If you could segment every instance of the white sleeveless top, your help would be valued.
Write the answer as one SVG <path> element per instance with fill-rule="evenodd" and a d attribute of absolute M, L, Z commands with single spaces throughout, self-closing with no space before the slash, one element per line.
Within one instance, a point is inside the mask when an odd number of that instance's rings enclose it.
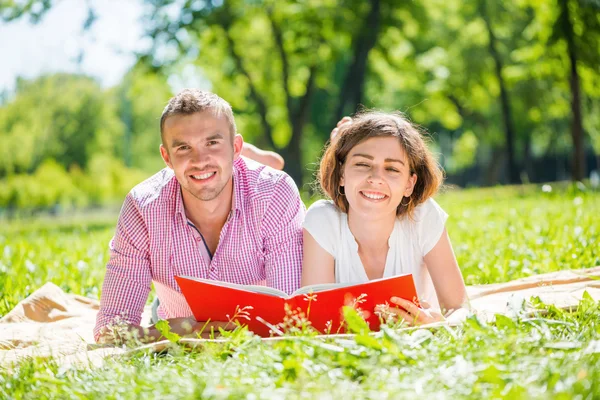
<path fill-rule="evenodd" d="M 383 277 L 390 277 L 407 273 L 413 274 L 418 297 L 430 303 L 432 307 L 440 308 L 434 286 L 423 260 L 424 256 L 437 244 L 443 232 L 448 215 L 434 200 L 430 198 L 415 208 L 412 220 L 405 216 L 397 218 L 392 232 L 388 241 L 389 247 Z M 303 226 L 323 249 L 333 256 L 335 263 L 335 276 L 336 282 L 345 283 L 361 283 L 369 280 L 358 254 L 358 244 L 349 228 L 347 214 L 338 210 L 331 200 L 320 200 L 311 205 L 307 211 Z"/>

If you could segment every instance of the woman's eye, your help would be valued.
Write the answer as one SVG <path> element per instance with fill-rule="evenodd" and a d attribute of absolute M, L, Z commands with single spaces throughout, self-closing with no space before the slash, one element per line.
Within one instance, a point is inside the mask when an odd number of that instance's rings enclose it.
<path fill-rule="evenodd" d="M 398 172 L 400 171 L 394 168 L 387 168 L 388 171 L 397 173 Z"/>
<path fill-rule="evenodd" d="M 357 163 L 356 166 L 359 167 L 367 167 L 368 169 L 369 165 L 368 164 L 362 163 Z"/>

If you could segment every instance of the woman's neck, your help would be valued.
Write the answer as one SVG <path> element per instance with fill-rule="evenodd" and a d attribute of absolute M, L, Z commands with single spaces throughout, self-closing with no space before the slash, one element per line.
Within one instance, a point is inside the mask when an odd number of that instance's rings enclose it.
<path fill-rule="evenodd" d="M 349 210 L 348 217 L 348 223 L 350 230 L 359 246 L 362 250 L 378 250 L 382 248 L 388 248 L 388 240 L 393 230 L 396 219 L 396 214 L 384 215 L 372 218 L 366 218 L 362 215 L 358 215 Z"/>

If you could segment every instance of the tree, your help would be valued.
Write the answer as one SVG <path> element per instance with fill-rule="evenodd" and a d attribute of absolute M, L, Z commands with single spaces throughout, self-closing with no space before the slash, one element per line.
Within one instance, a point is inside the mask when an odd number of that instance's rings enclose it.
<path fill-rule="evenodd" d="M 554 27 L 555 40 L 563 39 L 566 43 L 569 65 L 569 83 L 571 91 L 571 132 L 573 144 L 572 180 L 584 180 L 586 168 L 585 161 L 585 139 L 583 127 L 582 100 L 580 78 L 578 68 L 579 63 L 591 63 L 597 67 L 600 63 L 600 57 L 597 53 L 600 49 L 600 22 L 598 18 L 600 11 L 600 5 L 596 2 L 585 0 L 559 0 L 560 11 Z M 580 33 L 576 33 L 576 24 Z"/>
<path fill-rule="evenodd" d="M 21 79 L 17 83 L 16 92 L 13 99 L 0 109 L 0 138 L 3 144 L 0 148 L 0 176 L 15 173 L 32 173 L 45 159 L 56 159 L 65 169 L 75 165 L 85 168 L 90 158 L 96 153 L 117 155 L 123 130 L 123 126 L 117 115 L 115 102 L 110 99 L 93 79 L 84 76 L 69 74 L 56 74 L 41 77 L 30 81 Z"/>
<path fill-rule="evenodd" d="M 142 60 L 169 73 L 179 64 L 196 63 L 212 83 L 212 89 L 230 101 L 236 111 L 238 121 L 243 132 L 259 144 L 280 151 L 286 160 L 286 170 L 301 185 L 306 160 L 302 157 L 306 145 L 307 131 L 318 132 L 317 137 L 325 141 L 333 125 L 342 114 L 354 112 L 363 99 L 364 83 L 368 73 L 369 56 L 378 39 L 380 31 L 388 24 L 399 23 L 392 17 L 394 9 L 417 8 L 414 4 L 390 0 L 373 0 L 366 2 L 357 0 L 319 1 L 314 0 L 302 2 L 265 0 L 250 3 L 238 0 L 228 0 L 221 2 L 208 2 L 202 7 L 195 7 L 194 3 L 186 2 L 175 12 L 170 1 L 152 1 L 154 22 L 149 31 L 157 46 Z M 170 60 L 162 56 L 167 48 L 174 52 Z M 315 112 L 327 118 L 315 119 Z"/>

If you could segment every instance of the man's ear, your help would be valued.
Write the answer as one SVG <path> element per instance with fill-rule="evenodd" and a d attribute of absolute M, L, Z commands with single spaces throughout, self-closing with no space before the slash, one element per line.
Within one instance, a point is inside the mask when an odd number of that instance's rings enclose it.
<path fill-rule="evenodd" d="M 243 142 L 243 138 L 240 134 L 236 134 L 234 137 L 233 143 L 234 155 L 234 160 L 238 159 L 241 155 L 244 141 Z"/>
<path fill-rule="evenodd" d="M 416 184 L 418 178 L 416 174 L 414 172 L 410 177 L 408 181 L 408 184 L 404 193 L 404 196 L 407 197 L 411 196 L 413 192 L 415 184 Z"/>
<path fill-rule="evenodd" d="M 163 159 L 165 163 L 169 168 L 173 169 L 173 168 L 168 151 L 164 146 L 162 143 L 160 146 L 160 152 Z"/>

